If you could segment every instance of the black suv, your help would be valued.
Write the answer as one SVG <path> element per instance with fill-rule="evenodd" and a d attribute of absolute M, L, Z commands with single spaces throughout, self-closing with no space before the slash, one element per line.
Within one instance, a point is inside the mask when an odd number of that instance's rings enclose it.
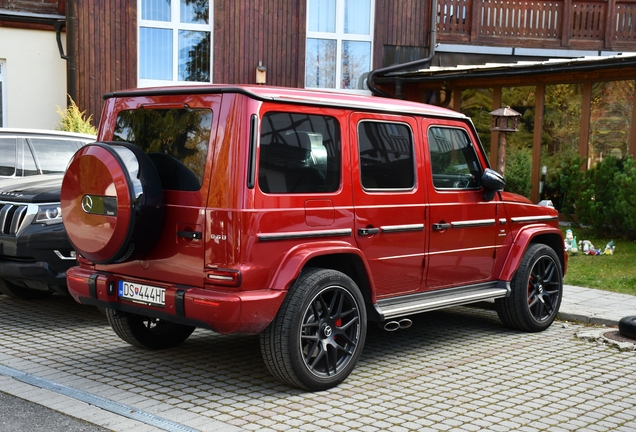
<path fill-rule="evenodd" d="M 83 145 L 95 140 L 95 136 L 63 132 L 10 129 L 0 129 L 0 292 L 15 298 L 30 299 L 46 296 L 54 292 L 66 293 L 66 270 L 75 263 L 75 253 L 69 241 L 62 223 L 60 204 L 60 192 L 63 174 L 72 155 Z"/>

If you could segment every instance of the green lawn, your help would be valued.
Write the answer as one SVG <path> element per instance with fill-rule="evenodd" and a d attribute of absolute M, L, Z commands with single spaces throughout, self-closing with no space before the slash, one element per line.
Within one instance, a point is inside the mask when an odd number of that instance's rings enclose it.
<path fill-rule="evenodd" d="M 564 283 L 570 285 L 593 288 L 636 295 L 636 242 L 624 240 L 613 239 L 616 248 L 613 255 L 600 255 L 596 256 L 586 255 L 581 252 L 569 258 L 568 268 Z M 610 239 L 602 239 L 595 237 L 587 237 L 584 232 L 572 228 L 577 240 L 590 240 L 596 248 L 603 251 Z"/>

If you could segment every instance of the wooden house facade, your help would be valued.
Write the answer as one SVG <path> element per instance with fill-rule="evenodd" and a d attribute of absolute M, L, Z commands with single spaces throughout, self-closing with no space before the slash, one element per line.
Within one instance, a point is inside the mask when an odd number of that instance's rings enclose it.
<path fill-rule="evenodd" d="M 519 2 L 504 0 L 63 0 L 0 0 L 0 26 L 20 26 L 56 32 L 66 67 L 67 73 L 66 91 L 97 124 L 101 114 L 103 94 L 126 88 L 206 82 L 235 84 L 262 83 L 275 86 L 321 88 L 397 97 L 445 105 L 461 111 L 464 90 L 486 88 L 491 92 L 489 110 L 497 109 L 503 101 L 500 89 L 531 86 L 539 96 L 543 84 L 572 83 L 581 86 L 583 109 L 578 120 L 584 132 L 589 125 L 593 86 L 597 82 L 635 80 L 633 70 L 619 65 L 572 73 L 566 67 L 552 74 L 548 68 L 541 77 L 519 73 L 517 69 L 488 78 L 478 74 L 459 72 L 451 79 L 452 71 L 445 75 L 427 74 L 427 70 L 494 63 L 532 62 L 587 56 L 611 56 L 627 51 L 636 52 L 636 0 L 530 0 Z M 537 179 L 541 164 L 540 158 L 541 128 L 534 132 L 533 183 Z M 589 153 L 588 137 L 581 131 L 578 146 L 580 156 L 594 158 Z M 636 153 L 636 128 L 630 126 L 627 150 Z M 532 195 L 536 201 L 539 193 L 535 184 Z M 0 43 L 0 74 L 2 63 L 2 47 Z M 631 104 L 628 118 L 634 117 Z"/>

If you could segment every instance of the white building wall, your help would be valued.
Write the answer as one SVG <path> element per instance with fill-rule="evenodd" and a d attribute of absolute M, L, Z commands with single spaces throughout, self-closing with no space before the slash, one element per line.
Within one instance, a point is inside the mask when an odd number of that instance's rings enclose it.
<path fill-rule="evenodd" d="M 6 93 L 4 111 L 5 127 L 20 128 L 55 129 L 60 119 L 55 106 L 66 107 L 66 61 L 60 57 L 54 31 L 30 30 L 0 27 L 0 59 L 4 64 L 4 89 Z M 66 46 L 64 34 L 62 32 L 62 47 Z"/>

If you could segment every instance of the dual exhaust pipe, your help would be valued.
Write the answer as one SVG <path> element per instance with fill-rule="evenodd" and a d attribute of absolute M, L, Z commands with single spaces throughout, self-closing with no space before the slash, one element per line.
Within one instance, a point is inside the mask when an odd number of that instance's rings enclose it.
<path fill-rule="evenodd" d="M 412 322 L 410 319 L 404 318 L 403 319 L 397 320 L 388 321 L 384 323 L 383 327 L 385 331 L 391 332 L 396 331 L 400 329 L 406 329 L 412 326 Z"/>

